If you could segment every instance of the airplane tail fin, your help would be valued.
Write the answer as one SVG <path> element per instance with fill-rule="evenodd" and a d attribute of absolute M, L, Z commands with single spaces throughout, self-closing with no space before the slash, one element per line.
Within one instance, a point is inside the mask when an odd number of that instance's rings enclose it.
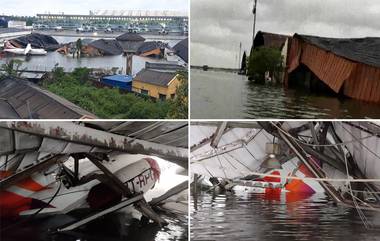
<path fill-rule="evenodd" d="M 31 45 L 32 44 L 28 43 L 25 49 L 25 53 L 24 51 L 25 55 L 29 53 L 32 49 Z"/>

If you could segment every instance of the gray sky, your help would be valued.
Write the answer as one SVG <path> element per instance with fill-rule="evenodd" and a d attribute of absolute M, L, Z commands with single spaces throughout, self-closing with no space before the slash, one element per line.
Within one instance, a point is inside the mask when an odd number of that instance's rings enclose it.
<path fill-rule="evenodd" d="M 256 30 L 286 34 L 298 33 L 330 37 L 353 37 L 380 36 L 380 1 L 376 0 L 258 0 Z M 238 59 L 239 43 L 243 42 L 243 49 L 250 51 L 252 39 L 253 16 L 252 14 L 253 0 L 191 0 L 191 65 L 205 65 L 224 67 L 237 67 Z"/>
<path fill-rule="evenodd" d="M 83 1 L 79 0 L 1 0 L 0 14 L 19 15 L 34 15 L 38 13 L 62 13 L 60 12 L 79 14 L 88 14 L 90 10 L 127 10 L 131 9 L 140 10 L 174 10 L 187 11 L 188 7 L 188 0 L 107 0 L 85 0 Z"/>

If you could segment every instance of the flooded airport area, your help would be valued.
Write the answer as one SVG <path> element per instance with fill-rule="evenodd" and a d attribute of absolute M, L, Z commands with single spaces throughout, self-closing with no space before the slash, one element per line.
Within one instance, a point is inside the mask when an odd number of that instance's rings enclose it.
<path fill-rule="evenodd" d="M 191 117 L 197 119 L 210 119 L 225 118 L 229 119 L 258 118 L 278 118 L 305 119 L 322 118 L 326 119 L 335 118 L 380 118 L 380 106 L 375 104 L 347 98 L 341 99 L 334 96 L 312 94 L 301 90 L 286 90 L 279 86 L 253 84 L 248 81 L 247 77 L 233 73 L 218 71 L 206 71 L 191 69 Z"/>
<path fill-rule="evenodd" d="M 153 223 L 143 224 L 137 218 L 133 218 L 126 212 L 122 211 L 108 215 L 101 219 L 95 221 L 77 230 L 60 233 L 54 232 L 54 229 L 64 224 L 75 220 L 72 216 L 64 215 L 57 215 L 53 217 L 37 219 L 32 222 L 24 223 L 20 223 L 20 225 L 15 225 L 5 231 L 1 232 L 0 240 L 4 241 L 25 240 L 54 241 L 77 241 L 81 240 L 91 241 L 112 240 L 116 241 L 123 240 L 155 241 L 170 240 L 188 240 L 187 215 L 182 217 L 165 214 L 161 214 L 164 219 L 168 222 L 168 225 L 162 228 Z M 3 221 L 4 227 L 6 225 Z"/>
<path fill-rule="evenodd" d="M 72 72 L 75 68 L 84 67 L 97 69 L 110 70 L 114 69 L 118 72 L 125 74 L 127 63 L 126 57 L 122 55 L 105 56 L 73 58 L 72 55 L 64 55 L 55 51 L 51 52 L 48 52 L 47 55 L 41 56 L 0 56 L 0 65 L 7 63 L 10 59 L 17 59 L 23 61 L 20 70 L 37 71 L 50 72 L 55 66 L 63 67 L 66 72 Z M 156 63 L 166 63 L 167 61 L 163 59 L 144 57 L 134 55 L 132 63 L 132 76 L 136 75 L 141 70 L 145 67 L 145 62 Z M 61 44 L 77 41 L 81 36 L 76 37 L 62 36 L 52 36 Z M 181 40 L 167 40 L 162 42 L 166 42 L 170 47 L 175 45 Z M 94 37 L 90 39 L 95 40 L 100 38 Z M 148 38 L 147 41 L 151 41 Z"/>
<path fill-rule="evenodd" d="M 246 240 L 299 241 L 304 240 L 317 241 L 328 240 L 332 241 L 343 240 L 351 240 L 374 241 L 380 239 L 380 214 L 376 212 L 369 212 L 363 211 L 367 220 L 368 230 L 359 216 L 356 209 L 334 205 L 323 193 L 308 196 L 297 194 L 290 195 L 283 194 L 279 195 L 259 194 L 250 192 L 243 188 L 230 192 L 217 193 L 213 192 L 203 192 L 197 195 L 191 194 L 191 240 Z"/>

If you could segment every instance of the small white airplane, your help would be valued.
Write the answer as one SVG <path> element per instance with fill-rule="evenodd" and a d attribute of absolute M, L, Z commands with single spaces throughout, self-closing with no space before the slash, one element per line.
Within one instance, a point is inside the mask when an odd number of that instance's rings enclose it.
<path fill-rule="evenodd" d="M 63 31 L 63 30 L 62 26 L 57 26 L 53 29 L 56 31 Z"/>
<path fill-rule="evenodd" d="M 19 55 L 46 55 L 47 53 L 47 51 L 43 49 L 33 49 L 31 46 L 31 44 L 27 44 L 26 48 L 8 48 L 4 49 L 4 52 L 7 52 Z"/>

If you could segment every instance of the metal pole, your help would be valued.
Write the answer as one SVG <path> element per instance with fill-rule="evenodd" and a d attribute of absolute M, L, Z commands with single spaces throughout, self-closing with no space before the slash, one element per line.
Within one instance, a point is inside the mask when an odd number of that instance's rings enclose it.
<path fill-rule="evenodd" d="M 241 69 L 241 57 L 242 43 L 240 42 L 239 48 L 239 52 L 238 65 L 238 69 Z"/>
<path fill-rule="evenodd" d="M 257 0 L 254 0 L 253 12 L 252 10 L 254 17 L 253 30 L 252 45 L 254 47 L 255 29 L 256 25 L 256 18 L 257 4 Z"/>

